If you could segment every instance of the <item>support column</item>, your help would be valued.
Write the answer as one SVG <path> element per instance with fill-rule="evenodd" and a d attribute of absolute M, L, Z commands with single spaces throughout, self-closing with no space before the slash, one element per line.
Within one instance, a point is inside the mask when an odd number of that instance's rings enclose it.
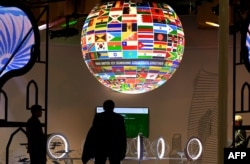
<path fill-rule="evenodd" d="M 218 60 L 219 68 L 218 66 L 219 72 L 219 82 L 218 86 L 219 91 L 218 100 L 218 154 L 217 158 L 218 164 L 223 164 L 224 162 L 224 148 L 226 147 L 227 143 L 227 114 L 228 106 L 227 108 L 228 92 L 228 55 L 229 33 L 229 1 L 227 0 L 220 0 L 219 9 L 219 25 L 220 23 L 219 32 L 219 56 Z"/>

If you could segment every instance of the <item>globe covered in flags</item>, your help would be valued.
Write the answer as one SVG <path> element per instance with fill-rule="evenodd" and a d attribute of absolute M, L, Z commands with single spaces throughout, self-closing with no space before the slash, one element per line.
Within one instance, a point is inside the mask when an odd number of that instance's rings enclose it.
<path fill-rule="evenodd" d="M 124 1 L 114 1 L 102 3 L 95 6 L 88 15 L 83 25 L 81 37 L 81 46 L 83 58 L 87 66 L 90 71 L 98 81 L 107 87 L 115 91 L 123 93 L 132 94 L 144 93 L 153 90 L 166 83 L 172 76 L 178 68 L 183 56 L 185 41 L 183 28 L 180 20 L 176 13 L 168 4 L 152 2 L 134 2 L 126 0 Z"/>

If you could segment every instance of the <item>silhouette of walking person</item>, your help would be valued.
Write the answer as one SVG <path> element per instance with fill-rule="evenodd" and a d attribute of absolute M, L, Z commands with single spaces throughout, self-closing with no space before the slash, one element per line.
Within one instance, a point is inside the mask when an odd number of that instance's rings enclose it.
<path fill-rule="evenodd" d="M 39 119 L 42 115 L 42 107 L 39 105 L 34 105 L 31 107 L 31 111 L 32 115 L 28 120 L 26 129 L 28 141 L 28 152 L 30 156 L 30 163 L 33 164 L 46 164 L 46 150 L 45 137 L 42 129 L 42 125 Z"/>
<path fill-rule="evenodd" d="M 126 151 L 126 134 L 124 118 L 120 115 L 114 112 L 115 103 L 111 100 L 106 100 L 103 104 L 104 112 L 96 114 L 94 118 L 92 126 L 89 131 L 87 135 L 83 150 L 82 156 L 82 160 L 83 164 L 85 164 L 92 158 L 94 158 L 95 164 L 105 164 L 108 158 L 110 164 L 120 164 L 121 160 L 125 159 Z"/>

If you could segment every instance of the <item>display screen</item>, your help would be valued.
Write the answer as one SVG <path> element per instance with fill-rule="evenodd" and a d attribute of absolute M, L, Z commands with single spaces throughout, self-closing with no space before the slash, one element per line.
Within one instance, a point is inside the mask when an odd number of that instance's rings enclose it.
<path fill-rule="evenodd" d="M 144 137 L 149 137 L 149 109 L 145 107 L 138 108 L 122 108 L 118 107 L 114 109 L 114 112 L 117 113 L 121 114 L 124 117 L 126 129 L 127 138 L 132 138 L 136 137 L 140 132 Z M 96 113 L 100 113 L 104 111 L 103 108 L 104 107 L 97 107 L 96 109 Z"/>

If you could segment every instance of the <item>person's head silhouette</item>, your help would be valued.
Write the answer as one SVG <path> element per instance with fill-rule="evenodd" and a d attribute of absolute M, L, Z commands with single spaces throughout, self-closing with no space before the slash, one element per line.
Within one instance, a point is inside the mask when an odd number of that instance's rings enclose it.
<path fill-rule="evenodd" d="M 31 108 L 31 112 L 33 116 L 37 117 L 41 117 L 42 115 L 42 106 L 38 105 L 32 105 Z"/>
<path fill-rule="evenodd" d="M 110 112 L 114 110 L 115 104 L 112 100 L 106 100 L 103 104 L 104 111 Z"/>

